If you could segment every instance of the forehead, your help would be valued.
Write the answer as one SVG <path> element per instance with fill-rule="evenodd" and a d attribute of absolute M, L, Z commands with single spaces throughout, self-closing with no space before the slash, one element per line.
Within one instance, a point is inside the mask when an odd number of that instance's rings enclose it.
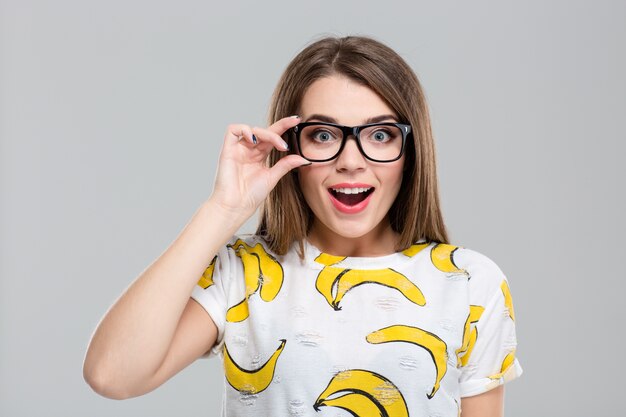
<path fill-rule="evenodd" d="M 370 88 L 341 75 L 333 75 L 315 81 L 308 88 L 303 96 L 300 108 L 301 115 L 305 121 L 310 115 L 317 114 L 332 117 L 341 123 L 350 124 L 359 124 L 367 119 L 386 114 L 397 115 L 389 105 L 376 93 Z"/>

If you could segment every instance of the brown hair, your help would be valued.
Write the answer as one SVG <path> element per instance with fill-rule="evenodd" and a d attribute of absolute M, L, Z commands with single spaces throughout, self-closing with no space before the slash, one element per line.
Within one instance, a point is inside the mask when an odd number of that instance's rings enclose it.
<path fill-rule="evenodd" d="M 413 128 L 407 140 L 404 174 L 400 191 L 388 214 L 392 229 L 401 235 L 396 251 L 406 249 L 419 239 L 447 243 L 448 239 L 440 208 L 435 161 L 435 153 L 427 104 L 420 84 L 415 74 L 405 61 L 392 49 L 370 37 L 348 36 L 342 38 L 326 37 L 311 44 L 299 53 L 286 68 L 273 94 L 268 116 L 270 125 L 284 117 L 300 113 L 300 104 L 306 90 L 316 80 L 336 74 L 341 75 L 368 87 L 381 96 L 398 115 L 401 123 L 409 123 Z M 261 218 L 256 233 L 266 240 L 271 250 L 280 255 L 285 254 L 296 240 L 299 244 L 299 253 L 303 257 L 303 244 L 312 223 L 313 215 L 304 198 L 298 185 L 297 174 L 295 170 L 283 177 L 269 194 L 261 209 Z M 268 162 L 271 167 L 280 159 L 281 154 L 274 149 L 269 155 Z M 291 140 L 290 148 L 296 145 Z M 290 140 L 286 133 L 285 140 Z"/>

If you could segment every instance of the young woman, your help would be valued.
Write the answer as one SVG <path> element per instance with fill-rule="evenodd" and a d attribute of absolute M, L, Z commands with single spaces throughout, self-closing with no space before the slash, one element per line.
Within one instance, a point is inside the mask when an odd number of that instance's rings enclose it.
<path fill-rule="evenodd" d="M 224 360 L 225 386 L 224 416 L 298 415 L 408 416 L 426 415 L 480 417 L 503 416 L 503 384 L 523 372 L 515 356 L 515 317 L 507 280 L 497 265 L 481 253 L 449 244 L 439 205 L 434 148 L 423 90 L 411 69 L 393 50 L 367 37 L 323 38 L 304 49 L 287 67 L 273 97 L 267 129 L 236 124 L 227 128 L 213 192 L 170 247 L 138 277 L 105 316 L 93 336 L 84 363 L 84 377 L 97 393 L 112 398 L 128 398 L 148 393 L 201 356 L 220 355 Z M 260 205 L 263 210 L 255 236 L 232 236 Z"/>

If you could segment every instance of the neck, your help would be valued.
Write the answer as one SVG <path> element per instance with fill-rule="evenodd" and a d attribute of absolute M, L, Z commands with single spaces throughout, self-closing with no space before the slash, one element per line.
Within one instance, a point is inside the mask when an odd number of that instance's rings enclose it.
<path fill-rule="evenodd" d="M 310 243 L 325 253 L 338 256 L 359 257 L 371 257 L 388 255 L 394 253 L 397 244 L 399 240 L 399 234 L 392 230 L 389 220 L 385 219 L 374 229 L 365 235 L 356 237 L 349 237 L 343 236 L 328 228 L 315 219 L 307 238 Z"/>

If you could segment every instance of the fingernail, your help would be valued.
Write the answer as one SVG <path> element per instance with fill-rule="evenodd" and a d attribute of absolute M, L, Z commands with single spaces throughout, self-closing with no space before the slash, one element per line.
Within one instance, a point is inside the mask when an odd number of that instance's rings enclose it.
<path fill-rule="evenodd" d="M 283 141 L 283 146 L 285 150 L 289 150 L 289 147 L 287 143 Z"/>
<path fill-rule="evenodd" d="M 293 115 L 289 117 L 293 118 L 300 118 L 300 116 L 298 115 Z"/>
<path fill-rule="evenodd" d="M 257 139 L 255 135 L 253 133 L 252 138 L 252 140 L 254 144 L 257 144 Z"/>
<path fill-rule="evenodd" d="M 308 166 L 312 165 L 312 162 L 309 162 L 307 163 L 300 166 Z"/>

